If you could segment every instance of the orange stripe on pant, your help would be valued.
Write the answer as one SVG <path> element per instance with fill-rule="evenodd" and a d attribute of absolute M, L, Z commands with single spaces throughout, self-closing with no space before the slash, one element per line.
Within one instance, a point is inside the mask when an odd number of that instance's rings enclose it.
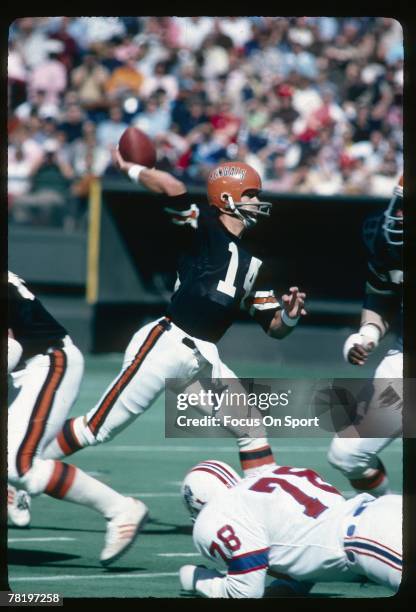
<path fill-rule="evenodd" d="M 88 422 L 88 426 L 93 434 L 96 435 L 99 429 L 118 397 L 137 372 L 140 366 L 143 362 L 145 358 L 165 330 L 164 325 L 157 324 L 150 332 L 145 341 L 140 348 L 135 358 L 128 368 L 124 371 L 105 397 L 98 408 L 92 419 Z"/>
<path fill-rule="evenodd" d="M 58 349 L 50 353 L 51 364 L 49 372 L 38 396 L 30 417 L 27 432 L 19 448 L 16 461 L 18 474 L 22 476 L 31 468 L 33 459 L 45 430 L 47 423 L 47 419 L 51 410 L 55 394 L 62 380 L 66 370 L 66 354 L 62 351 Z"/>

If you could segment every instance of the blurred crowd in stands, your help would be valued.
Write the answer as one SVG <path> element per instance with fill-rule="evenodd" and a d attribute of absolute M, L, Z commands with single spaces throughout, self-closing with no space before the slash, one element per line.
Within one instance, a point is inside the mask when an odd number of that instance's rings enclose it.
<path fill-rule="evenodd" d="M 190 185 L 202 186 L 212 165 L 220 161 L 238 159 L 253 165 L 261 175 L 265 190 L 325 195 L 358 194 L 389 196 L 402 167 L 403 141 L 402 93 L 403 87 L 403 38 L 401 25 L 395 19 L 374 17 L 347 18 L 319 17 L 46 17 L 17 19 L 10 27 L 8 69 L 8 188 L 10 217 L 18 222 L 42 223 L 42 216 L 65 210 L 68 227 L 84 218 L 89 184 L 94 177 L 118 176 L 111 154 L 125 128 L 131 124 L 144 130 L 157 144 L 158 167 L 171 172 Z"/>

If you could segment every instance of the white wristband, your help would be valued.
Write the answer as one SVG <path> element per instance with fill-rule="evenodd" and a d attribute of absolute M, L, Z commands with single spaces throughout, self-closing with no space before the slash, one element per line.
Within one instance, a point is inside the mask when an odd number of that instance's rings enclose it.
<path fill-rule="evenodd" d="M 130 179 L 134 182 L 138 183 L 140 174 L 146 167 L 138 164 L 135 164 L 129 168 L 128 173 L 127 173 Z"/>
<path fill-rule="evenodd" d="M 283 310 L 282 313 L 281 317 L 284 324 L 290 327 L 294 327 L 298 322 L 300 318 L 299 316 L 294 318 L 289 317 L 286 312 L 287 311 Z"/>
<path fill-rule="evenodd" d="M 374 342 L 375 346 L 377 346 L 379 342 L 381 337 L 381 333 L 378 327 L 374 324 L 366 323 L 360 327 L 359 333 L 363 336 L 370 341 Z"/>

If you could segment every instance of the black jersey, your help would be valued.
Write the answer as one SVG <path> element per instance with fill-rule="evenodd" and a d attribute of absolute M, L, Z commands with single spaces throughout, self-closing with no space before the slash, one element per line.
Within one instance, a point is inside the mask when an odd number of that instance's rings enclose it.
<path fill-rule="evenodd" d="M 264 263 L 258 258 L 253 256 L 243 247 L 240 239 L 228 231 L 219 218 L 217 208 L 204 204 L 195 206 L 186 195 L 171 199 L 174 203 L 173 208 L 166 209 L 172 214 L 174 223 L 188 226 L 191 237 L 186 238 L 187 248 L 180 258 L 178 265 L 178 281 L 167 313 L 174 323 L 189 334 L 200 339 L 217 342 L 243 310 L 248 312 L 267 330 L 275 312 L 281 306 L 270 288 L 262 288 L 260 271 Z"/>
<path fill-rule="evenodd" d="M 37 353 L 41 353 L 64 337 L 67 333 L 66 329 L 55 320 L 44 307 L 41 303 L 29 290 L 23 280 L 9 271 L 8 276 L 8 326 L 12 331 L 15 338 L 23 347 L 23 356 L 24 358 Z"/>
<path fill-rule="evenodd" d="M 402 301 L 403 275 L 402 246 L 396 245 L 391 245 L 386 241 L 383 229 L 384 215 L 378 215 L 367 220 L 364 226 L 364 242 L 367 250 L 368 260 L 366 286 L 366 293 L 363 307 L 376 312 L 391 324 L 395 324 L 401 336 L 403 305 Z"/>

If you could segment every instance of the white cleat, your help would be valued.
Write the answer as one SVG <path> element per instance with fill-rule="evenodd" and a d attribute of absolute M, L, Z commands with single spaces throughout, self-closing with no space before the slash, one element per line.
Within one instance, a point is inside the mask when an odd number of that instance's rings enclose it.
<path fill-rule="evenodd" d="M 18 490 L 10 485 L 8 485 L 8 503 L 7 507 L 8 513 L 8 518 L 13 525 L 19 527 L 25 527 L 29 526 L 31 518 L 30 511 L 31 497 L 25 490 Z"/>
<path fill-rule="evenodd" d="M 105 545 L 100 556 L 100 561 L 102 565 L 107 566 L 114 562 L 128 550 L 145 524 L 148 518 L 148 509 L 145 504 L 138 500 L 129 497 L 129 508 L 121 512 L 108 522 L 105 540 Z"/>

